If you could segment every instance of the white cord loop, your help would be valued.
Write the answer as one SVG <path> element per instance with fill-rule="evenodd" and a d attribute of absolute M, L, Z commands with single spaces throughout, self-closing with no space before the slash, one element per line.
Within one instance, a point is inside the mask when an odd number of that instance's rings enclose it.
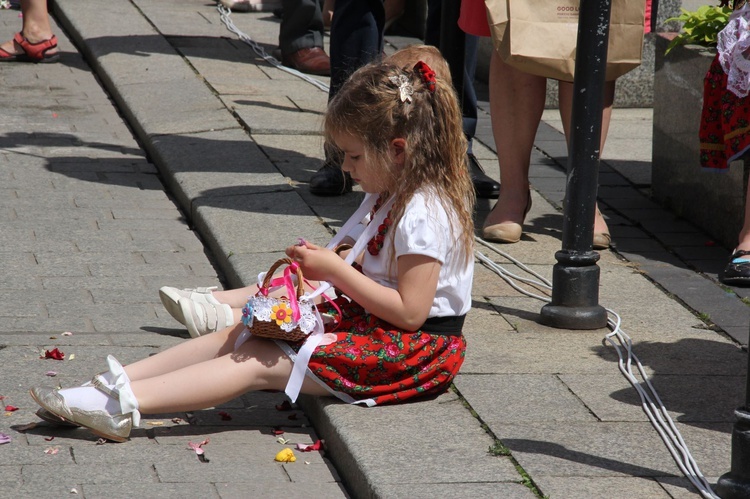
<path fill-rule="evenodd" d="M 696 463 L 680 433 L 668 413 L 639 360 L 632 350 L 632 340 L 621 328 L 621 318 L 615 311 L 606 308 L 609 315 L 607 325 L 612 332 L 606 335 L 603 340 L 615 348 L 619 358 L 618 366 L 621 372 L 637 392 L 641 400 L 642 409 L 661 438 L 681 471 L 699 491 L 702 497 L 709 499 L 720 499 L 713 491 Z M 520 278 L 509 272 L 477 250 L 475 255 L 479 261 L 498 275 L 516 290 L 527 296 L 546 302 L 551 300 L 549 296 L 536 294 L 525 290 L 515 283 L 514 279 L 543 290 L 543 292 L 551 292 L 552 287 L 548 280 L 536 273 L 513 257 L 481 239 L 476 237 L 477 242 L 491 249 L 537 279 Z M 639 381 L 632 369 L 634 362 L 646 388 Z"/>

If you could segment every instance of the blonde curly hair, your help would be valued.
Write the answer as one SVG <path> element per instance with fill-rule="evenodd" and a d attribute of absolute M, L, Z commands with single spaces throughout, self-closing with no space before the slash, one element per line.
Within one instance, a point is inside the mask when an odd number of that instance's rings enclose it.
<path fill-rule="evenodd" d="M 381 193 L 384 199 L 392 193 L 395 198 L 390 217 L 394 225 L 401 219 L 407 204 L 417 190 L 425 188 L 427 194 L 433 193 L 451 214 L 451 232 L 454 240 L 459 241 L 464 264 L 473 259 L 474 237 L 473 213 L 475 202 L 475 195 L 466 162 L 467 143 L 462 128 L 462 116 L 454 89 L 447 79 L 437 77 L 433 92 L 427 87 L 419 71 L 412 68 L 401 68 L 387 61 L 365 66 L 353 73 L 329 104 L 324 123 L 326 141 L 333 151 L 337 151 L 333 138 L 343 133 L 363 141 L 364 159 L 368 165 L 378 167 L 381 171 L 386 191 Z M 403 165 L 397 166 L 392 162 L 390 145 L 394 138 L 402 138 L 406 141 Z M 404 74 L 413 89 L 411 100 L 401 101 L 399 86 L 390 79 Z"/>

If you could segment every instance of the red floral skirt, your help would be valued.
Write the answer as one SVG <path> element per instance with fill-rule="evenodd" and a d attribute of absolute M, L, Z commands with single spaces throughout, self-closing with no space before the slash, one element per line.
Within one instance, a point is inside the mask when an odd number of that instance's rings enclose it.
<path fill-rule="evenodd" d="M 340 306 L 343 317 L 336 331 L 337 340 L 333 343 L 316 348 L 307 367 L 332 390 L 346 394 L 357 400 L 372 399 L 376 405 L 405 401 L 420 396 L 442 392 L 447 389 L 463 363 L 466 345 L 463 335 L 449 336 L 418 332 L 404 332 L 368 313 L 356 303 L 340 298 L 336 302 Z M 291 345 L 294 350 L 298 350 L 299 346 Z"/>
<path fill-rule="evenodd" d="M 716 55 L 704 79 L 703 106 L 699 133 L 700 143 L 700 161 L 702 167 L 711 169 L 722 170 L 728 169 L 728 163 L 742 156 L 750 147 L 750 97 L 740 98 L 727 89 L 727 77 Z"/>

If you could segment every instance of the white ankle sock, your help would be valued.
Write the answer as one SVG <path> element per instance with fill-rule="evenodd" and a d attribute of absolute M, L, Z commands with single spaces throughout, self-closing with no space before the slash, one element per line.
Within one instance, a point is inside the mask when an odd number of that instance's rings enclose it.
<path fill-rule="evenodd" d="M 92 386 L 83 386 L 60 390 L 59 393 L 64 399 L 68 406 L 88 411 L 104 411 L 112 415 L 117 415 L 122 413 L 119 401 L 96 388 Z"/>

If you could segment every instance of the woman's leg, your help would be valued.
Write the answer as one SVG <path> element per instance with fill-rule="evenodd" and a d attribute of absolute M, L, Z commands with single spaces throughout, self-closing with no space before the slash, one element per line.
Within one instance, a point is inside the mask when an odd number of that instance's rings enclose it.
<path fill-rule="evenodd" d="M 568 82 L 559 82 L 559 109 L 566 139 L 569 145 L 572 122 L 572 114 L 573 84 Z M 615 91 L 615 81 L 609 81 L 605 83 L 601 125 L 600 156 L 601 156 L 607 136 L 610 123 Z M 608 233 L 608 227 L 597 207 L 594 226 L 594 234 Z"/>
<path fill-rule="evenodd" d="M 522 223 L 527 205 L 529 185 L 528 176 L 531 150 L 544 107 L 546 91 L 546 78 L 528 74 L 506 65 L 495 51 L 493 51 L 490 68 L 490 100 L 492 127 L 498 156 L 501 180 L 501 193 L 498 201 L 484 223 L 484 228 L 505 222 Z"/>
<path fill-rule="evenodd" d="M 131 388 L 138 402 L 141 413 L 150 414 L 201 409 L 214 406 L 230 400 L 250 391 L 269 389 L 276 390 L 284 390 L 292 370 L 293 363 L 273 341 L 252 337 L 235 352 L 228 353 L 197 363 L 191 363 L 179 369 L 146 379 L 131 380 Z M 329 395 L 328 391 L 307 377 L 302 385 L 302 393 L 314 395 Z M 189 343 L 216 337 L 219 333 L 196 339 Z M 228 335 L 228 339 L 234 338 L 234 332 L 221 332 Z"/>
<path fill-rule="evenodd" d="M 750 251 L 750 182 L 748 182 L 746 193 L 746 198 L 744 214 L 744 221 L 743 226 L 739 234 L 739 243 L 736 249 L 741 250 Z"/>
<path fill-rule="evenodd" d="M 23 17 L 22 32 L 23 36 L 32 43 L 36 43 L 51 38 L 53 34 L 50 25 L 47 7 L 47 0 L 21 0 L 21 9 Z M 0 45 L 0 48 L 11 54 L 16 54 L 23 53 L 23 50 L 15 44 L 12 39 Z M 49 55 L 58 52 L 56 48 L 48 51 Z"/>

